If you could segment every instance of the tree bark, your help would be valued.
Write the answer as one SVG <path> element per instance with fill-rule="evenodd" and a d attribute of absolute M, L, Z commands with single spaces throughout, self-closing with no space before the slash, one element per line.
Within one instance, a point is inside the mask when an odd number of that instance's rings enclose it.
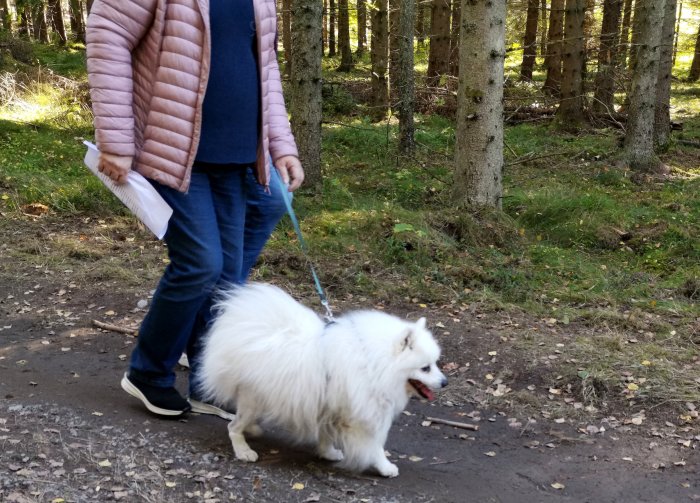
<path fill-rule="evenodd" d="M 525 32 L 523 39 L 523 57 L 521 65 L 520 76 L 520 81 L 531 81 L 536 57 L 537 46 L 536 44 L 537 32 L 539 17 L 539 0 L 528 0 Z"/>
<path fill-rule="evenodd" d="M 405 155 L 412 154 L 415 148 L 414 101 L 414 48 L 415 0 L 401 0 L 398 31 L 398 90 L 399 104 L 398 108 L 399 122 L 399 151 Z"/>
<path fill-rule="evenodd" d="M 678 48 L 678 44 L 680 36 L 680 25 L 682 17 L 683 9 L 683 0 L 678 0 L 678 10 L 676 23 L 675 28 L 673 48 L 672 62 L 673 66 L 675 66 Z"/>
<path fill-rule="evenodd" d="M 323 0 L 322 28 L 322 54 L 325 55 L 325 49 L 328 45 L 328 23 L 329 19 L 328 12 L 328 0 Z"/>
<path fill-rule="evenodd" d="M 544 89 L 549 95 L 558 96 L 560 93 L 561 79 L 562 57 L 564 9 L 564 0 L 551 0 L 551 7 L 548 32 L 547 54 L 545 59 L 546 75 L 546 79 L 544 85 Z"/>
<path fill-rule="evenodd" d="M 400 0 L 389 0 L 389 83 L 390 101 L 396 104 L 396 91 L 398 76 L 399 60 L 398 62 L 399 30 Z"/>
<path fill-rule="evenodd" d="M 540 41 L 539 43 L 540 57 L 544 59 L 546 57 L 547 47 L 547 20 L 548 22 L 547 13 L 547 0 L 541 0 L 540 13 Z"/>
<path fill-rule="evenodd" d="M 63 14 L 60 0 L 48 0 L 49 19 L 51 20 L 51 26 L 58 38 L 60 45 L 65 45 L 67 41 L 67 37 L 63 18 Z"/>
<path fill-rule="evenodd" d="M 329 10 L 328 14 L 329 18 L 328 37 L 328 56 L 333 58 L 336 54 L 336 4 L 335 0 L 329 0 Z"/>
<path fill-rule="evenodd" d="M 425 20 L 426 16 L 426 0 L 419 0 L 416 6 L 416 35 L 418 44 L 422 46 L 424 44 L 427 33 L 426 32 L 426 24 Z"/>
<path fill-rule="evenodd" d="M 70 10 L 70 24 L 73 37 L 76 41 L 84 43 L 85 41 L 85 25 L 83 19 L 83 8 L 81 0 L 69 0 Z"/>
<path fill-rule="evenodd" d="M 388 0 L 375 0 L 375 7 L 372 11 L 371 18 L 371 36 L 372 96 L 373 114 L 374 118 L 380 120 L 385 117 L 389 106 L 389 99 L 387 75 L 388 63 Z"/>
<path fill-rule="evenodd" d="M 365 52 L 367 44 L 367 7 L 366 0 L 357 0 L 357 48 L 356 53 L 359 57 Z"/>
<path fill-rule="evenodd" d="M 500 208 L 502 197 L 503 143 L 503 85 L 504 77 L 506 0 L 462 0 L 462 14 L 460 28 L 460 66 L 455 152 L 455 167 L 453 196 L 458 205 L 467 207 L 482 206 Z"/>
<path fill-rule="evenodd" d="M 622 0 L 605 0 L 603 7 L 603 17 L 598 58 L 598 69 L 595 82 L 595 91 L 593 105 L 593 111 L 598 114 L 614 113 L 615 72 L 617 61 L 616 55 L 622 6 Z"/>
<path fill-rule="evenodd" d="M 666 150 L 670 141 L 671 131 L 670 104 L 672 71 L 673 67 L 673 50 L 676 16 L 677 0 L 666 0 L 659 54 L 659 66 L 656 89 L 655 122 L 654 128 L 656 149 L 660 151 Z"/>
<path fill-rule="evenodd" d="M 284 70 L 285 75 L 291 76 L 292 56 L 292 38 L 291 29 L 292 7 L 292 0 L 282 0 L 282 14 L 281 18 L 282 22 L 282 43 L 284 54 L 285 65 Z"/>
<path fill-rule="evenodd" d="M 693 60 L 691 66 L 688 77 L 689 81 L 693 82 L 697 81 L 700 77 L 700 29 L 699 27 L 696 41 Z"/>
<path fill-rule="evenodd" d="M 450 0 L 432 0 L 431 11 L 430 43 L 427 74 L 427 81 L 429 86 L 437 86 L 442 75 L 446 74 L 448 70 L 448 66 L 450 46 Z"/>
<path fill-rule="evenodd" d="M 341 57 L 340 64 L 336 71 L 345 72 L 352 71 L 353 65 L 352 53 L 350 43 L 350 30 L 349 21 L 348 0 L 338 0 L 338 47 Z"/>
<path fill-rule="evenodd" d="M 623 15 L 622 25 L 620 31 L 619 49 L 618 53 L 619 57 L 619 68 L 623 71 L 627 69 L 627 60 L 629 53 L 629 45 L 630 41 L 629 39 L 632 16 L 632 9 L 634 0 L 624 0 Z"/>
<path fill-rule="evenodd" d="M 292 68 L 289 105 L 292 129 L 299 151 L 300 159 L 304 167 L 306 184 L 316 191 L 320 190 L 322 181 L 321 172 L 321 127 L 322 113 L 321 87 L 322 82 L 321 73 L 322 3 L 317 0 L 294 0 L 294 15 L 291 20 L 292 36 Z"/>
<path fill-rule="evenodd" d="M 583 83 L 584 48 L 583 27 L 585 16 L 585 0 L 566 0 L 565 23 L 565 38 L 563 46 L 563 58 L 560 105 L 557 114 L 558 126 L 563 129 L 570 130 L 578 129 L 584 120 L 584 106 Z"/>
<path fill-rule="evenodd" d="M 635 11 L 635 29 L 639 29 L 636 63 L 631 86 L 629 112 L 625 141 L 624 155 L 630 166 L 634 170 L 642 172 L 656 172 L 660 166 L 660 162 L 654 151 L 654 126 L 656 87 L 659 70 L 659 46 L 661 39 L 661 31 L 659 27 L 663 24 L 665 0 L 637 0 Z"/>
<path fill-rule="evenodd" d="M 33 33 L 35 40 L 36 40 L 42 43 L 48 43 L 49 41 L 46 17 L 46 11 L 44 3 L 42 2 L 31 6 L 32 14 Z"/>
<path fill-rule="evenodd" d="M 451 25 L 450 48 L 450 57 L 448 73 L 453 76 L 458 76 L 459 66 L 460 21 L 461 19 L 461 0 L 452 0 L 452 16 Z"/>

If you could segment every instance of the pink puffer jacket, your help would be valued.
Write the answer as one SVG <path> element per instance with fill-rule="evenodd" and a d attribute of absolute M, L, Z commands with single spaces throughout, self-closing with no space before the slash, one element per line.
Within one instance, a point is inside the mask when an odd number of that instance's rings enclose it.
<path fill-rule="evenodd" d="M 87 68 L 93 106 L 96 140 L 101 152 L 135 157 L 134 168 L 146 177 L 185 192 L 189 186 L 191 169 L 199 142 L 202 104 L 209 74 L 210 48 L 208 0 L 95 0 L 88 19 L 87 36 Z M 285 155 L 298 156 L 286 112 L 275 51 L 276 15 L 274 0 L 253 0 L 255 13 L 261 90 L 261 141 L 258 147 L 257 164 L 258 180 L 264 185 L 268 184 L 269 176 L 268 155 L 275 161 Z"/>

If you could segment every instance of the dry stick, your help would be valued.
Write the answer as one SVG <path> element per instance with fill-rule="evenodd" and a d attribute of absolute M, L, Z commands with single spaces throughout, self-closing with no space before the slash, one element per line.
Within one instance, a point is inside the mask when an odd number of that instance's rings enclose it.
<path fill-rule="evenodd" d="M 479 427 L 478 425 L 467 423 L 448 420 L 439 418 L 427 417 L 427 420 L 435 423 L 442 424 L 473 431 L 478 431 Z"/>
<path fill-rule="evenodd" d="M 133 328 L 128 328 L 101 322 L 97 320 L 93 320 L 93 325 L 101 329 L 134 336 L 137 335 L 138 330 Z"/>
<path fill-rule="evenodd" d="M 576 157 L 581 154 L 585 153 L 585 150 L 577 153 L 572 151 L 551 153 L 538 156 L 527 156 L 505 164 L 505 166 L 510 166 L 535 160 L 556 156 L 564 156 L 569 155 L 573 157 Z"/>

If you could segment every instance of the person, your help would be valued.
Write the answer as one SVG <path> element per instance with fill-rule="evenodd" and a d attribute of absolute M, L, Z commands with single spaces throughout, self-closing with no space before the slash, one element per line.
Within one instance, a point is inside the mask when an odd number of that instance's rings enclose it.
<path fill-rule="evenodd" d="M 244 282 L 274 228 L 284 214 L 283 187 L 274 177 L 279 177 L 291 193 L 301 185 L 304 175 L 285 109 L 276 52 L 276 17 L 275 0 L 95 0 L 89 15 L 86 34 L 88 79 L 94 112 L 95 139 L 100 152 L 98 168 L 117 183 L 123 183 L 132 168 L 146 177 L 174 210 L 164 238 L 170 260 L 154 294 L 121 385 L 126 392 L 141 400 L 149 411 L 164 416 L 179 416 L 189 411 L 217 413 L 196 400 L 194 383 L 202 336 L 212 316 L 212 297 L 219 288 Z M 174 366 L 184 352 L 190 361 L 190 401 L 176 390 Z"/>

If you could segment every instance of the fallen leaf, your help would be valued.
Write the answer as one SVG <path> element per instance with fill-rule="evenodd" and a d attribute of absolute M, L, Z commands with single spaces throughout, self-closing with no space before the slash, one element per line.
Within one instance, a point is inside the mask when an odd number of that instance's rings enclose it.
<path fill-rule="evenodd" d="M 292 489 L 297 490 L 303 490 L 305 486 L 303 485 L 305 484 L 301 483 L 298 482 L 293 484 Z"/>
<path fill-rule="evenodd" d="M 492 451 L 489 451 L 484 453 L 485 455 L 490 457 L 494 457 L 496 456 L 496 452 Z"/>
<path fill-rule="evenodd" d="M 106 459 L 104 460 L 99 462 L 98 465 L 102 467 L 108 467 L 112 466 L 110 461 Z"/>
<path fill-rule="evenodd" d="M 423 460 L 423 458 L 413 455 L 408 458 L 408 459 L 413 462 L 418 462 Z"/>
<path fill-rule="evenodd" d="M 566 487 L 565 485 L 558 482 L 555 482 L 551 484 L 551 487 L 555 489 L 560 490 L 564 489 Z"/>
<path fill-rule="evenodd" d="M 172 488 L 176 487 L 177 483 L 172 481 L 166 481 L 165 483 L 166 487 L 171 488 Z"/>

